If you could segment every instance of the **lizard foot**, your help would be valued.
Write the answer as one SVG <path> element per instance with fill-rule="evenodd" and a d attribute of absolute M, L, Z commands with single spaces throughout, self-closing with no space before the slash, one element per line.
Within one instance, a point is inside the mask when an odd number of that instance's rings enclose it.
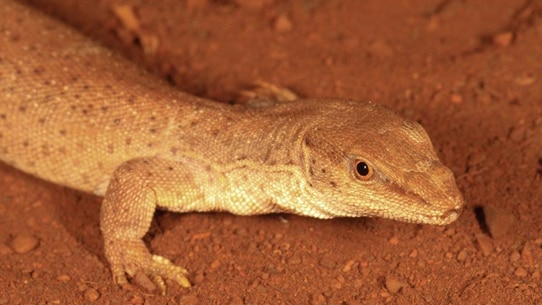
<path fill-rule="evenodd" d="M 271 106 L 282 103 L 286 102 L 290 102 L 299 99 L 299 96 L 292 91 L 284 87 L 277 86 L 267 82 L 261 81 L 257 81 L 253 83 L 253 88 L 250 90 L 244 90 L 240 92 L 240 96 L 236 103 L 244 105 L 251 108 L 258 108 Z"/>
<path fill-rule="evenodd" d="M 163 295 L 166 291 L 166 287 L 164 279 L 171 279 L 181 286 L 187 288 L 192 286 L 186 276 L 188 272 L 183 268 L 174 264 L 169 260 L 163 257 L 156 255 L 151 255 L 142 241 L 129 242 L 115 240 L 117 241 L 105 243 L 105 251 L 106 257 L 110 264 L 113 277 L 115 282 L 121 286 L 128 284 L 127 275 L 133 279 L 137 277 L 141 279 L 140 275 L 144 275 L 148 282 L 149 278 L 158 288 Z M 153 284 L 149 285 L 141 284 L 142 281 L 136 280 L 140 285 L 149 290 L 154 290 Z"/>

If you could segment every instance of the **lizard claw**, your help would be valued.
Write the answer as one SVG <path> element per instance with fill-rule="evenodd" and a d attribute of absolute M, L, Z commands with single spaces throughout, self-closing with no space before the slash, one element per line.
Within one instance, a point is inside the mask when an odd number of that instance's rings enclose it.
<path fill-rule="evenodd" d="M 152 259 L 154 263 L 153 266 L 153 270 L 160 271 L 159 273 L 164 274 L 164 277 L 169 278 L 173 280 L 178 283 L 182 287 L 187 288 L 191 287 L 191 284 L 187 278 L 188 271 L 185 269 L 172 263 L 171 261 L 163 257 L 157 255 L 153 255 Z"/>
<path fill-rule="evenodd" d="M 191 287 L 191 283 L 186 276 L 189 273 L 183 268 L 174 264 L 169 260 L 161 256 L 155 255 L 151 255 L 145 247 L 142 242 L 119 245 L 119 240 L 114 245 L 110 243 L 110 247 L 106 247 L 106 255 L 107 259 L 110 263 L 113 277 L 116 283 L 121 286 L 128 285 L 127 275 L 140 286 L 149 290 L 153 290 L 157 287 L 163 295 L 166 293 L 166 285 L 164 279 L 170 279 L 174 281 L 182 287 L 187 288 Z"/>

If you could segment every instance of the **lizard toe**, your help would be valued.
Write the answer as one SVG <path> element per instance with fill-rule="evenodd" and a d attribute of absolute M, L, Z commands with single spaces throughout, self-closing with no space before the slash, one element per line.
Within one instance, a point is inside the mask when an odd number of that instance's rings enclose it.
<path fill-rule="evenodd" d="M 169 260 L 163 257 L 157 255 L 153 255 L 152 258 L 153 263 L 149 271 L 161 277 L 174 280 L 178 284 L 182 287 L 186 288 L 191 287 L 191 283 L 186 276 L 189 272 L 187 270 L 181 267 L 174 264 Z"/>
<path fill-rule="evenodd" d="M 187 277 L 187 270 L 174 264 L 169 260 L 161 256 L 151 254 L 141 241 L 124 241 L 116 240 L 113 242 L 107 243 L 105 248 L 106 256 L 111 266 L 112 275 L 117 285 L 122 286 L 128 284 L 127 275 L 131 281 L 146 289 L 151 291 L 157 288 L 165 295 L 166 288 L 165 279 L 170 279 L 182 287 L 187 288 L 192 286 Z"/>

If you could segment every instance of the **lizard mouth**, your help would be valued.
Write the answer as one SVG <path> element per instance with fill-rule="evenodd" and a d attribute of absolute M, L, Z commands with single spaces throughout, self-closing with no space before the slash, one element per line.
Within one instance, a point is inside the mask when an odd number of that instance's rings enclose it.
<path fill-rule="evenodd" d="M 443 223 L 448 224 L 453 222 L 462 214 L 463 208 L 458 208 L 447 211 L 443 214 L 440 218 Z"/>
<path fill-rule="evenodd" d="M 416 217 L 415 221 L 420 221 L 424 223 L 430 224 L 441 225 L 446 225 L 451 223 L 457 220 L 458 218 L 462 213 L 463 209 L 462 205 L 460 205 L 456 207 L 445 212 L 440 215 L 437 216 L 433 215 L 430 216 L 426 215 L 420 215 L 420 218 Z"/>
<path fill-rule="evenodd" d="M 449 224 L 453 222 L 459 217 L 460 213 L 454 210 L 447 212 L 443 215 L 437 215 L 439 216 L 431 215 L 417 215 L 413 217 L 408 219 L 404 219 L 403 221 L 408 222 L 424 224 L 435 225 L 445 225 Z"/>
<path fill-rule="evenodd" d="M 457 220 L 462 213 L 465 205 L 464 198 L 456 187 L 454 192 L 447 192 L 453 195 L 447 195 L 440 199 L 432 200 L 433 204 L 418 194 L 413 195 L 423 202 L 425 207 L 434 206 L 434 211 L 427 213 L 421 213 L 414 217 L 414 221 L 428 224 L 439 225 L 447 225 Z"/>

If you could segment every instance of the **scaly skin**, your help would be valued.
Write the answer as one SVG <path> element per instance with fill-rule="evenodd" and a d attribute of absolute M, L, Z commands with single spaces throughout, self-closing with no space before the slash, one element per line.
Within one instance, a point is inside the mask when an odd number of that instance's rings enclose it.
<path fill-rule="evenodd" d="M 189 285 L 185 270 L 158 256 L 150 254 L 141 239 L 147 231 L 156 208 L 179 212 L 220 210 L 245 215 L 279 212 L 289 212 L 318 218 L 376 216 L 410 222 L 443 225 L 456 220 L 463 206 L 463 199 L 451 171 L 438 160 L 428 136 L 420 125 L 401 118 L 383 106 L 373 103 L 334 99 L 307 99 L 256 109 L 221 104 L 182 93 L 57 21 L 12 1 L 0 0 L 0 160 L 30 174 L 58 184 L 104 196 L 100 225 L 104 238 L 106 255 L 116 283 L 126 283 L 126 274 L 131 276 L 140 271 L 149 275 L 164 289 L 163 278 L 172 278 L 185 287 Z"/>

